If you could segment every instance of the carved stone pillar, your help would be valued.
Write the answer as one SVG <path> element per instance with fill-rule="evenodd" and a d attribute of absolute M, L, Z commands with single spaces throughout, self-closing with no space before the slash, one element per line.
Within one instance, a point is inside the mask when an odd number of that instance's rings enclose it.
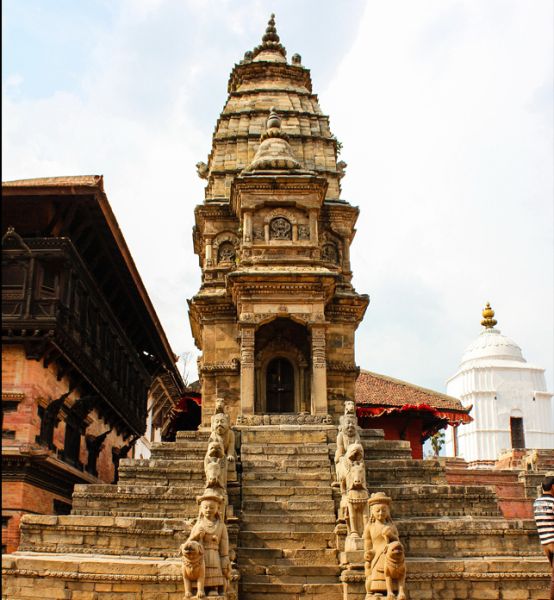
<path fill-rule="evenodd" d="M 327 403 L 326 359 L 326 350 L 325 329 L 325 325 L 317 325 L 313 324 L 311 329 L 312 345 L 312 379 L 311 394 L 312 398 L 311 405 L 311 414 L 327 414 L 328 410 Z"/>
<path fill-rule="evenodd" d="M 211 267 L 213 264 L 212 249 L 212 238 L 210 237 L 205 237 L 205 267 Z"/>
<path fill-rule="evenodd" d="M 318 212 L 315 210 L 310 210 L 309 217 L 310 241 L 314 244 L 318 244 L 318 228 L 317 224 Z"/>
<path fill-rule="evenodd" d="M 243 225 L 243 242 L 248 243 L 252 242 L 252 215 L 250 211 L 246 211 L 244 214 Z"/>
<path fill-rule="evenodd" d="M 254 360 L 255 338 L 255 326 L 242 326 L 241 331 L 241 368 L 240 377 L 241 399 L 241 414 L 245 415 L 254 413 L 255 381 L 255 367 Z"/>

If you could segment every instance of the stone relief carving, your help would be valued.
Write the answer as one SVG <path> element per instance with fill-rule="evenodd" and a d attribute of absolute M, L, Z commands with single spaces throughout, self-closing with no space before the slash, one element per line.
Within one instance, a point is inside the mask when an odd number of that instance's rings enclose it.
<path fill-rule="evenodd" d="M 255 415 L 241 415 L 237 417 L 237 425 L 270 425 L 293 424 L 303 425 L 306 424 L 332 424 L 333 422 L 331 415 L 313 415 L 306 412 L 296 414 L 286 414 L 281 415 L 277 414 Z"/>
<path fill-rule="evenodd" d="M 325 346 L 326 342 L 325 337 L 325 331 L 320 328 L 313 328 L 311 334 L 312 332 L 312 360 L 314 368 L 326 368 L 326 353 Z"/>
<path fill-rule="evenodd" d="M 275 217 L 270 223 L 270 238 L 280 240 L 292 240 L 292 226 L 290 222 L 283 217 Z"/>
<path fill-rule="evenodd" d="M 367 598 L 371 599 L 375 593 L 385 594 L 388 599 L 406 600 L 405 586 L 406 572 L 405 556 L 404 549 L 399 539 L 398 531 L 391 518 L 390 511 L 391 499 L 381 492 L 373 493 L 368 502 L 370 509 L 370 517 L 365 527 L 363 535 L 364 545 L 364 560 Z"/>
<path fill-rule="evenodd" d="M 265 236 L 264 229 L 261 227 L 254 227 L 252 231 L 253 239 L 256 241 L 265 241 Z"/>
<path fill-rule="evenodd" d="M 298 240 L 309 240 L 310 238 L 310 229 L 308 225 L 298 225 Z"/>
<path fill-rule="evenodd" d="M 338 249 L 336 244 L 332 242 L 328 242 L 323 245 L 321 253 L 321 259 L 336 264 L 339 262 L 339 258 Z"/>
<path fill-rule="evenodd" d="M 233 243 L 229 241 L 223 241 L 219 246 L 218 250 L 217 259 L 218 263 L 225 262 L 234 262 L 236 257 L 236 252 L 235 247 Z"/>

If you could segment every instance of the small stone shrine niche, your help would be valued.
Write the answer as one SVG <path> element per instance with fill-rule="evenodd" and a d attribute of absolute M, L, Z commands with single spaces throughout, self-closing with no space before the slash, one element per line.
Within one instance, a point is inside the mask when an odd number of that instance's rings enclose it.
<path fill-rule="evenodd" d="M 231 590 L 232 573 L 231 556 L 226 520 L 226 515 L 229 511 L 227 489 L 228 470 L 230 465 L 235 466 L 235 442 L 234 433 L 231 429 L 229 416 L 225 411 L 225 404 L 223 398 L 216 398 L 216 411 L 211 419 L 211 432 L 204 461 L 206 481 L 204 492 L 196 498 L 199 505 L 199 514 L 186 541 L 179 548 L 183 559 L 182 570 L 185 592 L 184 598 L 191 598 L 196 587 L 196 599 L 208 596 L 213 599 L 226 600 L 236 597 L 236 590 Z"/>

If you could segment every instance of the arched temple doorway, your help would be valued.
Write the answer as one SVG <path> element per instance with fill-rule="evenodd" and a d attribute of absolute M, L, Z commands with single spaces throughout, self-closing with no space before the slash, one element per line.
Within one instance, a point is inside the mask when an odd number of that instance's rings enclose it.
<path fill-rule="evenodd" d="M 310 410 L 310 378 L 309 361 L 310 353 L 309 334 L 306 327 L 290 319 L 277 318 L 259 328 L 256 333 L 255 352 L 255 378 L 256 382 L 255 409 L 256 413 L 292 413 Z"/>
<path fill-rule="evenodd" d="M 269 413 L 289 413 L 294 412 L 294 370 L 292 364 L 285 358 L 275 358 L 270 361 L 267 367 L 266 380 L 266 411 Z"/>

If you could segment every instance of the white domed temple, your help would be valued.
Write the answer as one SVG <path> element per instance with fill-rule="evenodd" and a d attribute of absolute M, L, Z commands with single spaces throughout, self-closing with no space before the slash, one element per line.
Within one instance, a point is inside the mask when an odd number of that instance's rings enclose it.
<path fill-rule="evenodd" d="M 538 449 L 554 449 L 554 421 L 552 407 L 552 393 L 547 392 L 543 368 L 528 363 L 523 356 L 521 348 L 497 329 L 492 308 L 487 302 L 481 323 L 483 329 L 478 337 L 465 350 L 458 370 L 447 382 L 447 394 L 459 398 L 465 408 L 473 407 L 470 414 L 473 418 L 472 423 L 456 428 L 448 428 L 446 442 L 447 455 L 462 457 L 469 462 L 494 462 L 504 450 L 529 448 Z"/>

